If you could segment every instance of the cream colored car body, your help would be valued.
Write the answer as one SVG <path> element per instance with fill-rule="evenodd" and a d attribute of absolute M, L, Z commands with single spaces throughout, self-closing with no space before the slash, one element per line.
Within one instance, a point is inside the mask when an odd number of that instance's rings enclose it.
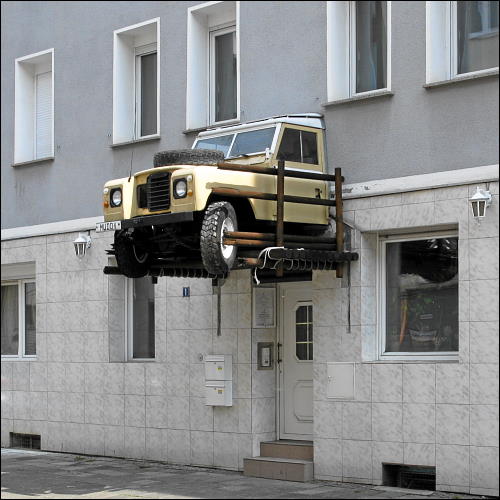
<path fill-rule="evenodd" d="M 112 180 L 106 183 L 103 197 L 105 222 L 129 219 L 139 216 L 173 213 L 203 211 L 207 206 L 213 188 L 220 187 L 276 194 L 276 176 L 219 169 L 215 166 L 174 165 L 174 166 L 158 167 L 138 172 L 130 178 Z M 255 165 L 272 167 L 277 165 L 277 154 L 285 128 L 292 128 L 317 134 L 318 165 L 286 161 L 285 165 L 286 169 L 307 170 L 321 173 L 325 171 L 325 159 L 323 129 L 299 125 L 282 121 L 277 124 L 280 128 L 275 144 L 275 150 L 268 153 L 255 154 L 227 159 L 228 163 Z M 137 197 L 137 186 L 146 183 L 149 175 L 164 171 L 172 172 L 170 183 L 171 202 L 169 210 L 151 212 L 146 208 L 139 208 Z M 284 218 L 286 222 L 328 225 L 328 206 L 285 203 Z M 328 184 L 324 181 L 293 178 L 285 178 L 285 194 L 315 198 L 327 199 L 329 195 Z M 249 198 L 249 201 L 256 219 L 266 221 L 276 221 L 276 202 Z M 183 178 L 188 179 L 188 196 L 178 199 L 173 196 L 173 187 L 176 180 Z M 111 207 L 109 196 L 113 188 L 121 188 L 123 201 L 120 207 Z M 230 132 L 232 127 L 222 129 L 221 134 Z M 231 196 L 226 199 L 231 203 Z"/>

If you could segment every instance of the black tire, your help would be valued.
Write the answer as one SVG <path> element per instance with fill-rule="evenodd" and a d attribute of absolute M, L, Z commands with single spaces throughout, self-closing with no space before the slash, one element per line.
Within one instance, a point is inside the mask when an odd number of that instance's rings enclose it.
<path fill-rule="evenodd" d="M 237 250 L 237 246 L 226 246 L 222 245 L 223 230 L 229 230 L 236 231 L 238 230 L 236 213 L 231 203 L 223 201 L 210 204 L 206 210 L 202 224 L 200 244 L 202 260 L 205 267 L 208 272 L 215 275 L 222 275 L 230 271 L 236 258 Z"/>
<path fill-rule="evenodd" d="M 117 263 L 119 269 L 122 274 L 129 278 L 140 278 L 146 276 L 149 270 L 151 259 L 150 253 L 144 250 L 141 250 L 134 240 L 134 236 L 126 230 L 116 231 L 114 241 L 114 250 Z"/>
<path fill-rule="evenodd" d="M 154 156 L 154 168 L 159 167 L 173 165 L 214 165 L 221 161 L 224 161 L 224 153 L 221 151 L 202 149 L 182 149 L 180 150 L 174 150 L 158 152 Z"/>

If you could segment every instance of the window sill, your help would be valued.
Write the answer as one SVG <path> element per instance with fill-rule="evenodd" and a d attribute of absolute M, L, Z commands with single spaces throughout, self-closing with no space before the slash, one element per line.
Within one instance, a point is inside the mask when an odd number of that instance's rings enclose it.
<path fill-rule="evenodd" d="M 54 161 L 55 157 L 53 156 L 47 156 L 49 157 L 45 157 L 27 161 L 23 162 L 14 163 L 13 162 L 12 167 L 17 167 L 33 165 L 40 163 L 46 163 Z"/>
<path fill-rule="evenodd" d="M 198 128 L 186 129 L 181 132 L 186 135 L 194 133 L 197 133 L 208 130 L 207 129 L 207 127 L 200 127 Z"/>
<path fill-rule="evenodd" d="M 375 360 L 366 361 L 362 361 L 362 364 L 391 364 L 412 363 L 425 364 L 448 363 L 460 363 L 459 356 L 451 358 L 452 357 L 442 358 L 436 357 L 436 359 L 429 359 L 429 357 L 422 359 L 414 358 L 402 357 L 398 359 L 392 358 L 387 358 Z"/>
<path fill-rule="evenodd" d="M 368 93 L 353 96 L 348 98 L 331 101 L 322 104 L 321 107 L 326 107 L 345 104 L 374 98 L 383 97 L 389 97 L 394 95 L 394 92 L 390 90 L 384 89 L 385 90 L 375 91 Z"/>
<path fill-rule="evenodd" d="M 469 74 L 462 76 L 458 76 L 450 79 L 434 82 L 424 84 L 423 87 L 429 89 L 436 87 L 440 87 L 448 85 L 452 85 L 461 82 L 491 77 L 498 76 L 499 72 L 498 68 L 490 70 L 487 70 L 483 72 L 477 72 Z"/>
<path fill-rule="evenodd" d="M 160 140 L 161 136 L 158 134 L 155 135 L 152 135 L 144 138 L 136 139 L 119 143 L 114 143 L 109 146 L 112 148 L 114 148 L 133 144 L 151 141 Z"/>
<path fill-rule="evenodd" d="M 36 355 L 34 356 L 10 356 L 6 355 L 8 356 L 1 356 L 1 361 L 4 362 L 25 362 L 36 361 L 37 359 Z"/>

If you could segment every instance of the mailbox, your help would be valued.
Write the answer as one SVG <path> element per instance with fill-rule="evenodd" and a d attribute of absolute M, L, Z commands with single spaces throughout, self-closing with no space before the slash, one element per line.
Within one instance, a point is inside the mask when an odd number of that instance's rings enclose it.
<path fill-rule="evenodd" d="M 232 406 L 232 355 L 205 355 L 205 387 L 206 405 L 215 406 Z"/>

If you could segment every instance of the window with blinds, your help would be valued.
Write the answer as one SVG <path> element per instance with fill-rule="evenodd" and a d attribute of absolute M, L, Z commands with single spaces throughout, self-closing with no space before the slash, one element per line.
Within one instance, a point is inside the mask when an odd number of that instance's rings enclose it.
<path fill-rule="evenodd" d="M 41 158 L 51 156 L 52 152 L 52 71 L 35 75 L 35 158 Z"/>

